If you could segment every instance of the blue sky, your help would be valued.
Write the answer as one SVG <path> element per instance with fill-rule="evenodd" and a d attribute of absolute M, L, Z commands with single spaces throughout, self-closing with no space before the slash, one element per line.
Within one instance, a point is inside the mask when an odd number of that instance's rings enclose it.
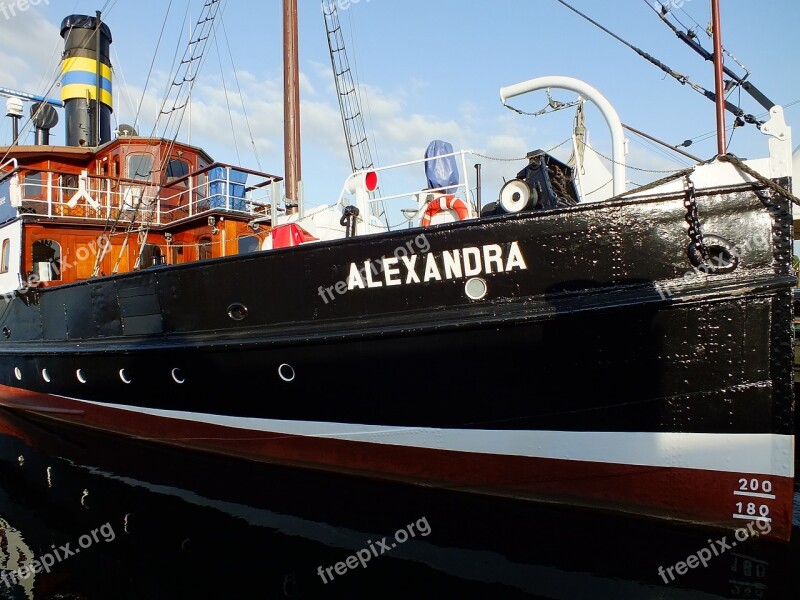
<path fill-rule="evenodd" d="M 340 0 L 340 17 L 346 33 L 350 62 L 356 69 L 374 155 L 384 164 L 421 158 L 428 143 L 436 138 L 498 158 L 522 157 L 529 150 L 552 147 L 570 136 L 572 111 L 535 118 L 518 116 L 501 106 L 498 88 L 542 75 L 567 75 L 582 79 L 606 95 L 626 123 L 672 143 L 709 134 L 715 128 L 713 103 L 673 80 L 554 0 L 497 0 L 490 2 L 447 0 Z M 37 6 L 19 10 L 19 1 L 0 0 L 0 5 L 18 7 L 13 16 L 0 10 L 0 86 L 41 93 L 48 88 L 63 44 L 57 29 L 64 15 L 91 14 L 105 6 L 104 19 L 112 30 L 116 122 L 132 123 L 137 104 L 141 102 L 140 133 L 150 133 L 176 48 L 182 53 L 189 24 L 186 13 L 197 19 L 201 0 L 93 0 L 40 0 Z M 222 18 L 193 95 L 191 142 L 206 148 L 215 159 L 282 174 L 281 39 L 281 1 L 223 0 Z M 349 169 L 319 1 L 299 0 L 303 173 L 308 204 L 334 202 Z M 786 104 L 799 100 L 800 4 L 793 0 L 722 0 L 722 27 L 725 46 L 752 71 L 751 80 L 776 102 Z M 574 6 L 706 88 L 713 88 L 713 67 L 689 50 L 662 24 L 644 0 L 571 0 Z M 647 169 L 678 169 L 684 165 L 660 155 L 630 133 L 629 165 Z M 766 155 L 766 138 L 751 126 L 736 130 L 730 150 L 745 158 Z M 504 177 L 511 178 L 524 163 L 485 161 L 484 198 L 496 195 Z M 710 9 L 707 0 L 676 0 L 675 14 L 686 25 L 708 24 Z M 588 111 L 588 124 L 594 147 L 609 152 L 606 129 L 597 112 Z M 688 149 L 704 159 L 716 154 L 715 138 L 711 136 Z M 547 102 L 544 93 L 510 102 L 527 110 L 537 110 Z M 142 91 L 165 17 L 167 23 L 149 87 Z M 787 107 L 787 118 L 800 141 L 800 103 Z M 661 175 L 630 169 L 628 178 L 640 184 Z M 762 108 L 743 93 L 740 103 L 746 111 L 761 116 Z M 241 90 L 258 157 L 256 162 L 237 86 Z M 0 124 L 0 144 L 7 144 L 11 135 L 7 118 Z M 575 99 L 568 92 L 553 92 L 557 100 Z M 711 43 L 701 28 L 700 39 L 708 49 Z M 60 124 L 53 142 L 64 141 Z"/>

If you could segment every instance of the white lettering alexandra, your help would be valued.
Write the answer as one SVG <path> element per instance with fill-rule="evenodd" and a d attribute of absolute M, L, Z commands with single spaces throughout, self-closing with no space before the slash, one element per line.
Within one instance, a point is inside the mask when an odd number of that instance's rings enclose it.
<path fill-rule="evenodd" d="M 347 283 L 347 290 L 387 287 L 466 278 L 484 275 L 507 273 L 516 270 L 521 271 L 529 269 L 517 240 L 507 244 L 493 244 L 442 251 L 438 253 L 415 254 L 381 258 L 376 261 L 366 260 L 361 263 L 351 263 Z M 417 271 L 418 263 L 421 272 Z"/>

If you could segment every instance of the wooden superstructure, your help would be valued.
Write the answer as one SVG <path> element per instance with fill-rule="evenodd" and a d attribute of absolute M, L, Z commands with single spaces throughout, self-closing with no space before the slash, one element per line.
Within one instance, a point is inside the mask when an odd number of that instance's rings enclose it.
<path fill-rule="evenodd" d="M 213 161 L 201 148 L 164 139 L 122 136 L 98 148 L 55 146 L 18 146 L 0 149 L 0 156 L 7 157 L 0 167 L 0 242 L 2 249 L 0 276 L 1 292 L 38 286 L 46 287 L 163 264 L 177 264 L 259 250 L 271 224 L 270 187 L 282 178 Z"/>

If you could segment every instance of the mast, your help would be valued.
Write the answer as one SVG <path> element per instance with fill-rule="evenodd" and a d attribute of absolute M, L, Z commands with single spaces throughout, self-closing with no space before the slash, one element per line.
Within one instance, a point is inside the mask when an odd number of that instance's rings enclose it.
<path fill-rule="evenodd" d="M 712 28 L 714 47 L 715 95 L 717 134 L 718 154 L 722 155 L 727 154 L 725 134 L 725 104 L 723 74 L 724 73 L 722 48 L 720 19 L 719 0 L 712 0 Z"/>
<path fill-rule="evenodd" d="M 300 119 L 298 42 L 298 27 L 297 0 L 283 0 L 284 49 L 284 133 L 286 214 L 303 213 L 302 209 L 300 191 L 301 172 L 300 155 Z"/>

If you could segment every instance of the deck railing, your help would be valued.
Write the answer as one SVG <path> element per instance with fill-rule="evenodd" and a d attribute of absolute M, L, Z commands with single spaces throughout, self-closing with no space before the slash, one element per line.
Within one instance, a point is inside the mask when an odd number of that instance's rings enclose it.
<path fill-rule="evenodd" d="M 477 217 L 478 211 L 473 193 L 478 190 L 471 188 L 468 158 L 474 154 L 469 150 L 462 150 L 427 159 L 421 159 L 379 167 L 375 167 L 352 174 L 345 182 L 339 200 L 340 206 L 354 203 L 363 211 L 359 219 L 366 223 L 368 229 L 379 225 L 378 219 L 380 215 L 399 212 L 403 215 L 400 219 L 403 223 L 388 223 L 390 229 L 406 224 L 410 225 L 421 220 L 429 203 L 443 194 L 453 194 L 465 201 L 470 217 Z M 459 172 L 458 183 L 439 188 L 430 188 L 420 184 L 427 183 L 425 176 L 425 163 L 429 161 L 453 157 L 458 165 Z M 377 174 L 378 189 L 370 193 L 365 193 L 363 182 L 365 173 L 373 171 Z M 394 190 L 412 190 L 395 193 Z"/>
<path fill-rule="evenodd" d="M 91 175 L 84 171 L 80 174 L 24 168 L 13 164 L 11 171 L 0 172 L 0 180 L 12 179 L 15 183 L 10 203 L 22 214 L 35 214 L 39 216 L 90 221 L 116 220 L 121 222 L 157 225 L 167 225 L 208 213 L 227 212 L 258 219 L 270 216 L 272 184 L 281 180 L 277 176 L 220 163 L 216 163 L 180 178 L 170 179 L 159 185 L 150 181 Z"/>

